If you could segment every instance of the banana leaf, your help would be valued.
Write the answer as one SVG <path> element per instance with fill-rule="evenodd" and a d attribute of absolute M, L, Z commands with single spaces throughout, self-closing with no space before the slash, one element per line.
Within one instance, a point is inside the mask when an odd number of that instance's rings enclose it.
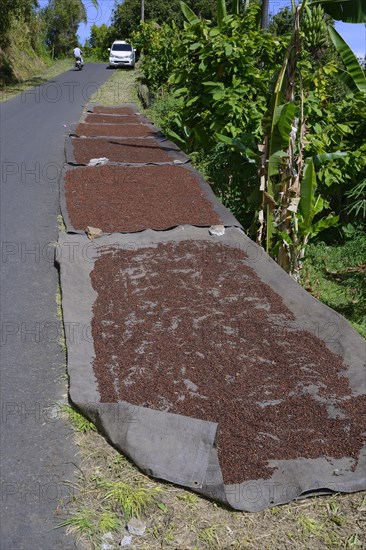
<path fill-rule="evenodd" d="M 349 23 L 366 23 L 366 0 L 313 0 L 311 5 L 321 5 L 324 11 L 334 19 L 338 21 L 341 21 Z"/>
<path fill-rule="evenodd" d="M 339 216 L 331 214 L 327 214 L 329 215 L 325 217 L 320 219 L 320 220 L 310 226 L 309 231 L 312 236 L 315 236 L 322 231 L 331 227 L 333 227 L 337 225 L 339 221 Z"/>
<path fill-rule="evenodd" d="M 353 91 L 358 91 L 366 93 L 366 77 L 355 55 L 348 45 L 334 28 L 329 25 L 328 30 L 331 39 L 334 45 L 341 57 L 347 71 L 341 73 L 341 80 Z M 365 1 L 366 6 L 366 0 Z"/>
<path fill-rule="evenodd" d="M 295 115 L 295 103 L 286 103 L 281 110 L 280 116 L 278 122 L 278 129 L 284 145 L 288 145 L 293 124 Z"/>
<path fill-rule="evenodd" d="M 323 153 L 316 155 L 313 156 L 312 159 L 315 165 L 319 165 L 328 162 L 342 158 L 344 158 L 349 155 L 347 154 L 349 153 L 345 152 L 337 151 L 339 152 L 329 153 Z"/>
<path fill-rule="evenodd" d="M 184 139 L 175 132 L 173 130 L 165 131 L 168 138 L 175 142 L 184 150 L 186 145 L 187 145 L 186 140 Z"/>
<path fill-rule="evenodd" d="M 243 154 L 247 158 L 249 162 L 253 163 L 260 164 L 261 158 L 254 150 L 243 143 L 240 139 L 236 138 L 232 138 L 216 132 L 215 137 L 221 142 L 231 146 L 237 151 Z"/>
<path fill-rule="evenodd" d="M 268 177 L 270 182 L 272 176 L 278 175 L 280 172 L 280 168 L 284 165 L 286 160 L 289 156 L 288 151 L 282 150 L 278 150 L 269 156 L 268 161 Z M 273 185 L 268 186 L 269 193 L 273 194 Z"/>
<path fill-rule="evenodd" d="M 180 6 L 182 11 L 188 22 L 192 25 L 198 24 L 200 20 L 186 3 L 182 1 L 180 1 Z"/>
<path fill-rule="evenodd" d="M 306 227 L 311 225 L 311 222 L 313 217 L 315 196 L 315 192 L 317 185 L 315 169 L 314 164 L 312 158 L 308 158 L 305 162 L 302 181 L 301 182 L 301 198 L 299 204 L 299 212 L 302 216 Z"/>

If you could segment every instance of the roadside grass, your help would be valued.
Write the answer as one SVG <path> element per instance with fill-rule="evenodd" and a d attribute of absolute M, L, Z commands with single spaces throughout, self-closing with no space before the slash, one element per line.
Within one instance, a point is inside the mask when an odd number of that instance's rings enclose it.
<path fill-rule="evenodd" d="M 110 106 L 119 105 L 125 103 L 134 103 L 140 107 L 140 103 L 137 94 L 136 83 L 136 79 L 140 74 L 138 66 L 138 62 L 134 70 L 124 68 L 110 69 L 111 76 L 99 89 L 91 98 L 90 105 L 99 104 L 106 106 Z"/>
<path fill-rule="evenodd" d="M 144 536 L 134 536 L 128 548 L 146 550 L 244 550 L 282 550 L 361 549 L 366 547 L 366 497 L 364 493 L 313 497 L 256 513 L 236 512 L 189 491 L 165 482 L 153 480 L 138 470 L 128 459 L 118 452 L 86 421 L 80 419 L 81 415 L 66 405 L 64 411 L 75 430 L 75 442 L 79 450 L 79 457 L 74 496 L 67 509 L 67 516 L 59 523 L 75 536 L 77 549 L 82 550 L 119 549 L 122 538 L 127 535 L 126 525 L 131 517 L 138 517 L 147 525 Z M 106 84 L 93 97 L 91 102 L 109 106 L 132 102 L 139 105 L 135 85 L 136 71 L 117 70 Z"/>
<path fill-rule="evenodd" d="M 67 403 L 63 403 L 60 407 L 61 412 L 62 412 L 64 417 L 70 422 L 75 433 L 88 433 L 92 431 L 96 431 L 96 426 L 74 408 Z"/>
<path fill-rule="evenodd" d="M 19 94 L 44 83 L 56 76 L 72 68 L 73 64 L 73 61 L 69 59 L 63 59 L 53 62 L 51 66 L 40 70 L 31 77 L 25 80 L 17 82 L 12 84 L 0 85 L 0 102 L 6 101 Z"/>

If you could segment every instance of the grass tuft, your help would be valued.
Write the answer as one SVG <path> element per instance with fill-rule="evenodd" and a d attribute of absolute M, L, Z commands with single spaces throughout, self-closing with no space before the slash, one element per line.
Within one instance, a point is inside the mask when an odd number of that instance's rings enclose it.
<path fill-rule="evenodd" d="M 219 546 L 219 541 L 218 534 L 219 526 L 215 525 L 211 526 L 201 530 L 198 536 L 199 540 L 209 549 L 218 548 Z"/>
<path fill-rule="evenodd" d="M 79 433 L 88 433 L 92 431 L 96 431 L 95 425 L 86 418 L 72 407 L 68 404 L 61 404 L 61 410 L 65 415 L 68 419 L 72 425 L 74 432 Z"/>
<path fill-rule="evenodd" d="M 66 227 L 63 216 L 60 213 L 57 217 L 58 227 L 59 232 L 64 232 L 66 231 Z"/>
<path fill-rule="evenodd" d="M 146 487 L 138 486 L 134 486 L 126 482 L 118 481 L 99 481 L 97 485 L 105 491 L 104 500 L 122 509 L 125 519 L 128 520 L 132 517 L 141 517 L 143 511 L 145 511 L 151 504 L 155 502 L 157 495 L 162 491 L 158 486 L 151 489 Z"/>
<path fill-rule="evenodd" d="M 319 535 L 325 526 L 316 520 L 307 516 L 308 515 L 301 515 L 298 519 L 298 523 L 302 530 L 304 534 Z"/>
<path fill-rule="evenodd" d="M 71 517 L 65 520 L 58 525 L 59 528 L 64 527 L 68 527 L 67 531 L 70 533 L 75 533 L 91 538 L 94 534 L 95 530 L 94 523 L 94 515 L 92 511 L 88 509 L 82 509 Z"/>
<path fill-rule="evenodd" d="M 98 530 L 103 534 L 110 532 L 115 531 L 121 526 L 118 516 L 114 512 L 109 510 L 105 510 L 101 515 L 98 522 Z"/>

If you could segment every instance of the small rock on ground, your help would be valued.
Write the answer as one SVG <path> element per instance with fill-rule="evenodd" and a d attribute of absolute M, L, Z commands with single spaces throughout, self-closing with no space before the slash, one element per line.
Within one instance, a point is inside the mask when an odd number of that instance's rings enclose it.
<path fill-rule="evenodd" d="M 127 525 L 127 529 L 129 533 L 133 535 L 142 536 L 145 532 L 146 528 L 146 524 L 145 524 L 140 520 L 136 518 L 131 518 Z"/>
<path fill-rule="evenodd" d="M 132 541 L 132 535 L 125 535 L 122 539 L 120 543 L 121 548 L 122 547 L 126 547 L 130 545 Z"/>

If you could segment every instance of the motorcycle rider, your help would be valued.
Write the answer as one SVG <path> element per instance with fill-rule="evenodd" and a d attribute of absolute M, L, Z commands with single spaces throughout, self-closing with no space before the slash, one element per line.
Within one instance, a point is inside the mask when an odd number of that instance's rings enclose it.
<path fill-rule="evenodd" d="M 83 53 L 79 47 L 77 46 L 76 46 L 73 51 L 73 54 L 75 58 L 75 62 L 76 61 L 80 60 L 83 65 L 82 53 Z"/>

